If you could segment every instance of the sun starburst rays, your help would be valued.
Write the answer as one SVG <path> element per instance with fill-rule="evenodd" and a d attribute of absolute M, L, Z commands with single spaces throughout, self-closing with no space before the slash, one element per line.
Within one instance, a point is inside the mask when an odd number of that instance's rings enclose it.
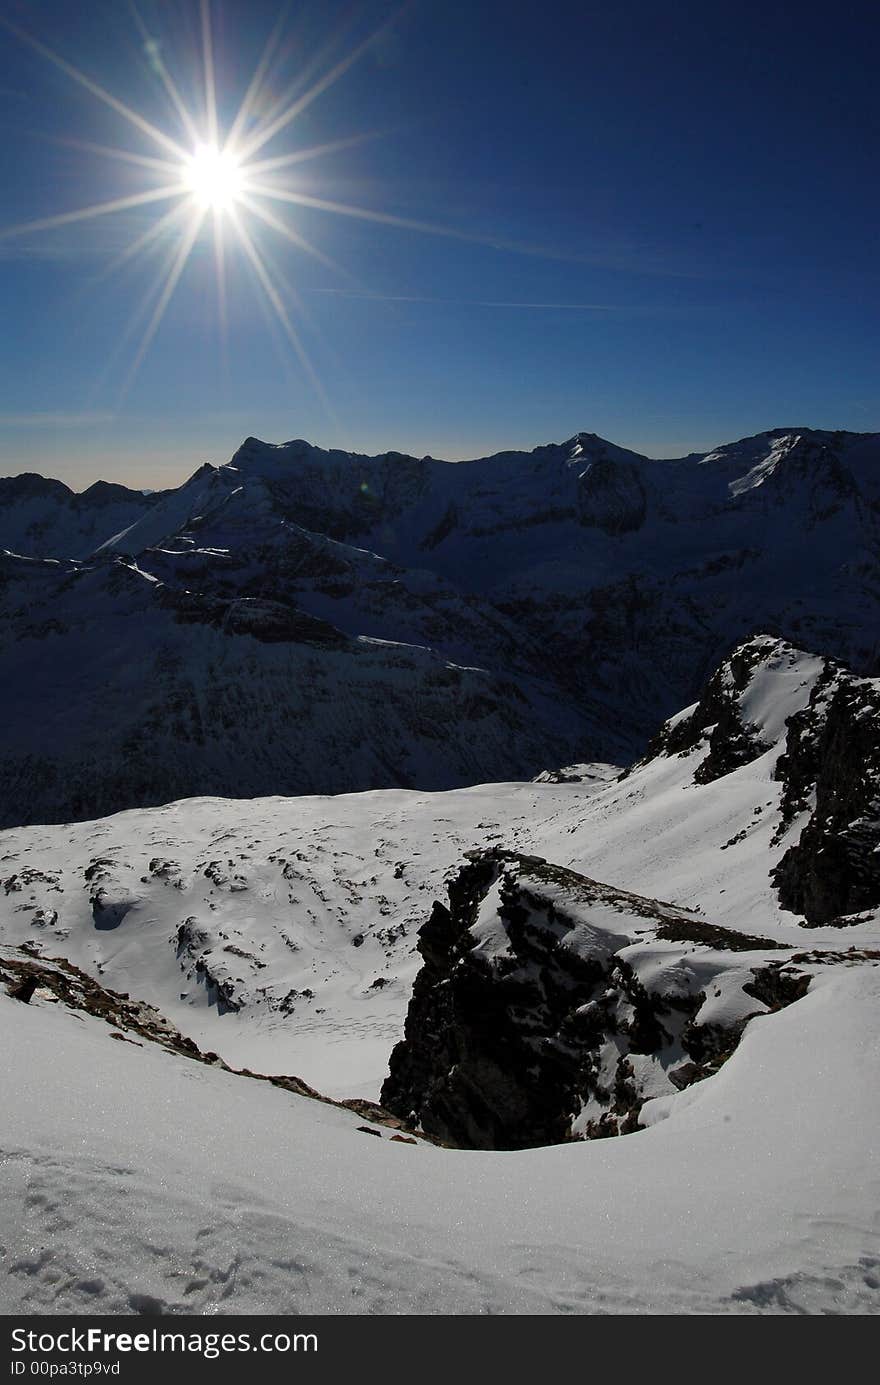
<path fill-rule="evenodd" d="M 294 124 L 301 111 L 342 76 L 361 54 L 363 43 L 291 100 L 289 95 L 267 102 L 263 94 L 281 38 L 284 15 L 280 16 L 224 138 L 221 128 L 210 0 L 199 0 L 201 91 L 187 104 L 135 5 L 130 6 L 153 71 L 183 136 L 179 140 L 47 45 L 4 18 L 0 22 L 30 48 L 114 112 L 151 143 L 156 153 L 67 138 L 57 141 L 124 164 L 158 185 L 0 229 L 0 240 L 47 231 L 169 201 L 175 202 L 104 267 L 102 277 L 140 258 L 174 237 L 159 278 L 131 320 L 124 336 L 131 337 L 132 324 L 149 316 L 122 385 L 121 403 L 150 348 L 204 226 L 211 230 L 221 346 L 226 350 L 227 312 L 228 240 L 241 251 L 285 337 L 321 398 L 327 398 L 280 289 L 243 216 L 284 238 L 286 242 L 334 272 L 344 275 L 343 269 L 265 204 L 277 189 L 258 192 L 254 178 L 284 178 L 287 168 L 355 145 L 373 136 L 359 135 L 283 152 L 255 163 L 253 156 Z M 253 118 L 262 103 L 263 119 Z"/>
<path fill-rule="evenodd" d="M 141 177 L 149 186 L 89 205 L 0 229 L 0 241 L 21 235 L 58 229 L 141 208 L 157 207 L 157 218 L 103 268 L 102 276 L 165 249 L 161 272 L 124 333 L 130 342 L 134 323 L 147 319 L 121 388 L 120 404 L 138 373 L 203 232 L 212 238 L 221 352 L 227 352 L 228 284 L 232 251 L 238 251 L 251 270 L 262 297 L 319 396 L 327 405 L 327 396 L 292 316 L 304 317 L 286 280 L 276 271 L 255 238 L 258 231 L 277 236 L 315 262 L 356 284 L 355 278 L 285 218 L 298 208 L 404 229 L 477 241 L 482 239 L 429 223 L 311 195 L 295 180 L 295 166 L 357 146 L 376 134 L 360 133 L 310 146 L 271 151 L 280 135 L 290 136 L 301 113 L 328 90 L 365 54 L 396 14 L 340 58 L 332 55 L 332 43 L 276 95 L 271 89 L 283 33 L 284 13 L 278 19 L 224 136 L 212 26 L 211 0 L 198 0 L 200 47 L 198 92 L 187 102 L 132 0 L 131 10 L 162 99 L 167 104 L 175 136 L 20 27 L 1 17 L 4 27 L 115 114 L 152 147 L 151 152 L 68 138 L 58 141 L 127 165 L 129 177 Z M 169 211 L 159 204 L 174 202 Z"/>
<path fill-rule="evenodd" d="M 183 233 L 177 252 L 172 262 L 157 302 L 143 335 L 142 339 L 123 385 L 123 394 L 127 393 L 145 357 L 158 329 L 194 245 L 202 224 L 205 213 L 203 209 L 196 209 Z"/>

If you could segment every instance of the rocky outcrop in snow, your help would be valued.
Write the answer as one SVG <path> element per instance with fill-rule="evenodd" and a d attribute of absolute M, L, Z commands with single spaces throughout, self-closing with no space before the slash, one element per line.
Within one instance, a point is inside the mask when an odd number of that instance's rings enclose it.
<path fill-rule="evenodd" d="M 709 678 L 697 703 L 665 724 L 639 765 L 661 756 L 700 754 L 693 776 L 696 784 L 709 784 L 773 751 L 778 751 L 771 773 L 782 788 L 777 842 L 799 826 L 801 831 L 771 871 L 782 905 L 815 926 L 843 919 L 880 904 L 880 680 L 859 678 L 833 660 L 809 654 L 771 636 L 757 636 L 737 648 Z"/>
<path fill-rule="evenodd" d="M 777 942 L 717 927 L 672 906 L 605 885 L 537 858 L 499 850 L 474 852 L 449 886 L 449 905 L 437 903 L 418 936 L 424 966 L 416 978 L 403 1041 L 394 1049 L 381 1103 L 415 1127 L 451 1144 L 480 1148 L 518 1148 L 636 1131 L 643 1101 L 680 1089 L 713 1073 L 733 1051 L 750 1016 L 785 1006 L 806 993 L 810 977 Z"/>
<path fill-rule="evenodd" d="M 708 680 L 695 707 L 666 723 L 650 744 L 643 762 L 659 754 L 685 754 L 703 744 L 708 751 L 695 771 L 694 778 L 696 783 L 708 783 L 756 759 L 770 747 L 771 743 L 762 732 L 762 728 L 749 718 L 745 700 L 758 670 L 766 670 L 771 661 L 789 656 L 795 660 L 801 653 L 768 636 L 758 636 L 737 648 L 716 670 Z"/>
<path fill-rule="evenodd" d="M 880 680 L 857 679 L 829 663 L 825 677 L 805 710 L 792 718 L 778 772 L 785 785 L 784 809 L 790 815 L 814 803 L 798 841 L 788 849 L 773 873 L 782 905 L 818 925 L 880 905 Z"/>

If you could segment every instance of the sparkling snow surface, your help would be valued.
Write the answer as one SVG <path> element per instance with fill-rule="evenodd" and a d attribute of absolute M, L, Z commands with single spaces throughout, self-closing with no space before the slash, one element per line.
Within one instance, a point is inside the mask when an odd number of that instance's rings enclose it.
<path fill-rule="evenodd" d="M 667 1118 L 635 1135 L 519 1153 L 454 1152 L 365 1136 L 356 1116 L 164 1053 L 110 1040 L 106 1024 L 36 1001 L 27 1007 L 0 995 L 0 1030 L 6 1060 L 3 1097 L 2 1312 L 341 1313 L 868 1312 L 879 1305 L 880 1261 L 875 1208 L 880 1204 L 878 1033 L 880 969 L 836 968 L 802 1002 L 752 1022 L 741 1045 L 718 1076 L 646 1111 Z"/>

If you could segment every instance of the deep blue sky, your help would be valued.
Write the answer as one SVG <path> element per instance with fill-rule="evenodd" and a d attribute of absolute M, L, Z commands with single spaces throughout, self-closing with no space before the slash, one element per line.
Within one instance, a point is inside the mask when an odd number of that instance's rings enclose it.
<path fill-rule="evenodd" d="M 124 331 L 173 242 L 108 274 L 107 267 L 170 203 L 0 240 L 0 474 L 35 469 L 83 486 L 99 475 L 146 486 L 175 484 L 204 460 L 225 461 L 243 436 L 460 457 L 561 439 L 583 428 L 653 455 L 676 455 L 778 425 L 880 430 L 878 370 L 878 13 L 876 5 L 586 3 L 419 0 L 405 6 L 308 0 L 289 6 L 284 65 L 270 75 L 276 94 L 314 59 L 313 81 L 382 22 L 397 14 L 357 62 L 258 157 L 378 130 L 379 137 L 291 169 L 300 190 L 478 237 L 435 236 L 276 203 L 276 211 L 354 278 L 338 275 L 263 227 L 255 240 L 287 283 L 279 292 L 324 385 L 329 407 L 267 319 L 258 284 L 242 252 L 230 251 L 227 349 L 219 332 L 210 239 L 199 240 L 145 360 L 123 395 L 139 338 Z M 161 155 L 148 139 L 18 39 L 0 30 L 0 228 L 46 217 L 151 187 L 152 173 L 58 141 L 75 140 Z M 181 137 L 125 0 L 6 0 L 2 13 L 175 137 Z M 268 0 L 213 0 L 220 105 L 231 117 L 282 7 Z M 198 0 L 143 0 L 139 12 L 189 102 L 197 109 Z"/>

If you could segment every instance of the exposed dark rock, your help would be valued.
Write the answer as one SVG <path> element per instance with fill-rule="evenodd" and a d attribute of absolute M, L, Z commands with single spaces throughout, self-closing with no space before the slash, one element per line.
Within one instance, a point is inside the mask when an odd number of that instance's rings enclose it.
<path fill-rule="evenodd" d="M 326 647 L 341 647 L 347 643 L 347 637 L 330 623 L 308 615 L 281 602 L 248 598 L 242 598 L 232 603 L 225 617 L 224 628 L 228 633 L 249 635 L 264 642 L 293 642 Z"/>
<path fill-rule="evenodd" d="M 843 670 L 835 661 L 826 659 L 807 706 L 788 720 L 785 749 L 777 761 L 775 778 L 783 784 L 781 807 L 782 820 L 778 835 L 783 836 L 796 816 L 810 808 L 820 769 L 820 749 L 830 701 L 837 687 Z"/>
<path fill-rule="evenodd" d="M 231 635 L 248 635 L 264 643 L 295 643 L 334 648 L 345 646 L 349 638 L 330 623 L 307 614 L 283 602 L 253 597 L 242 597 L 231 602 L 219 596 L 166 587 L 159 592 L 160 605 L 174 611 L 177 620 L 182 623 L 199 623 L 216 627 Z"/>
<path fill-rule="evenodd" d="M 9 987 L 9 995 L 25 1004 L 29 1004 L 35 991 L 39 984 L 39 977 L 35 974 L 28 974 L 15 984 Z"/>
<path fill-rule="evenodd" d="M 340 1101 L 338 1104 L 352 1111 L 356 1114 L 375 1123 L 383 1124 L 399 1131 L 403 1126 L 402 1121 L 377 1103 L 364 1098 L 352 1098 Z"/>
<path fill-rule="evenodd" d="M 599 528 L 612 535 L 638 530 L 644 522 L 647 508 L 647 498 L 639 466 L 635 463 L 602 458 L 591 462 L 579 478 L 578 491 L 578 519 L 583 526 Z"/>
<path fill-rule="evenodd" d="M 674 922 L 663 922 L 657 930 L 656 936 L 662 940 L 695 942 L 711 947 L 716 950 L 744 951 L 781 949 L 783 945 L 767 938 L 737 932 L 720 926 L 687 919 L 681 919 Z"/>
<path fill-rule="evenodd" d="M 179 925 L 176 937 L 176 954 L 178 961 L 188 977 L 194 977 L 205 986 L 211 1004 L 216 1005 L 219 1013 L 238 1012 L 243 1008 L 243 1003 L 236 993 L 233 981 L 221 975 L 214 964 L 212 958 L 214 940 L 209 930 L 201 926 L 196 916 L 190 916 Z"/>
<path fill-rule="evenodd" d="M 825 925 L 880 905 L 880 682 L 855 676 L 831 658 L 822 658 L 814 672 L 807 705 L 787 718 L 783 753 L 777 759 L 773 777 L 782 784 L 781 819 L 773 841 L 782 840 L 800 815 L 809 815 L 797 841 L 789 847 L 771 874 L 783 907 L 804 916 L 808 925 Z M 710 677 L 694 709 L 664 726 L 638 765 L 660 755 L 686 754 L 705 744 L 707 752 L 693 773 L 696 783 L 708 783 L 752 761 L 770 748 L 756 727 L 748 724 L 743 712 L 744 695 L 762 667 L 793 665 L 803 654 L 785 641 L 762 634 L 739 646 Z M 749 824 L 724 843 L 722 850 L 738 845 L 749 833 Z M 765 940 L 755 939 L 755 946 L 768 946 Z"/>
<path fill-rule="evenodd" d="M 835 515 L 847 503 L 854 503 L 859 495 L 859 487 L 851 471 L 844 464 L 834 447 L 827 442 L 798 435 L 793 435 L 763 487 L 766 493 L 762 500 L 785 507 L 794 495 L 804 498 L 811 528 Z"/>
<path fill-rule="evenodd" d="M 89 886 L 89 898 L 95 928 L 101 931 L 112 931 L 121 924 L 127 915 L 140 901 L 121 885 L 115 876 L 117 863 L 112 857 L 95 858 L 84 871 L 84 877 Z"/>
<path fill-rule="evenodd" d="M 781 1009 L 804 996 L 809 988 L 810 976 L 797 970 L 792 957 L 785 963 L 770 962 L 766 967 L 753 969 L 754 981 L 744 985 L 743 990 L 754 996 L 765 1004 L 771 1012 Z"/>
<path fill-rule="evenodd" d="M 194 968 L 197 978 L 204 983 L 211 1003 L 216 1005 L 219 1013 L 238 1012 L 243 1008 L 244 1002 L 237 997 L 232 979 L 220 977 L 203 955 L 196 960 Z"/>
<path fill-rule="evenodd" d="M 454 531 L 459 521 L 458 511 L 454 503 L 450 503 L 437 525 L 425 537 L 419 546 L 424 550 L 431 550 L 435 548 Z"/>
<path fill-rule="evenodd" d="M 100 930 L 112 930 L 118 927 L 132 908 L 137 904 L 136 898 L 124 892 L 99 888 L 91 897 L 92 912 L 95 927 Z"/>
<path fill-rule="evenodd" d="M 724 953 L 777 951 L 777 943 L 697 921 L 666 904 L 621 891 L 535 858 L 497 849 L 473 853 L 448 886 L 449 904 L 436 903 L 418 936 L 423 966 L 416 979 L 402 1042 L 393 1050 L 381 1104 L 406 1123 L 445 1143 L 478 1148 L 516 1148 L 627 1133 L 638 1129 L 646 1058 L 668 1074 L 670 1092 L 711 1074 L 734 1050 L 749 1016 L 797 998 L 809 983 L 744 965 L 740 979 L 754 985 L 755 1005 L 741 1004 L 741 1018 L 725 1026 L 697 1021 L 707 995 L 698 985 L 680 986 L 694 969 L 671 967 L 671 981 L 646 988 L 634 962 L 646 937 L 664 944 L 659 955 L 674 964 L 697 950 L 716 960 L 719 976 L 740 964 L 720 960 Z"/>
<path fill-rule="evenodd" d="M 769 748 L 754 726 L 744 724 L 740 700 L 758 666 L 771 658 L 783 656 L 790 647 L 770 636 L 759 635 L 740 645 L 717 668 L 706 683 L 692 712 L 671 726 L 668 722 L 651 742 L 641 764 L 659 755 L 685 754 L 707 740 L 708 752 L 695 771 L 694 778 L 697 783 L 708 783 L 756 759 Z"/>
<path fill-rule="evenodd" d="M 784 807 L 790 817 L 807 805 L 814 791 L 815 807 L 797 842 L 785 854 L 772 875 L 783 907 L 804 915 L 810 925 L 821 925 L 880 904 L 880 685 L 836 670 L 816 691 L 809 706 L 790 723 L 784 758 L 779 759 L 778 776 L 785 782 Z"/>

